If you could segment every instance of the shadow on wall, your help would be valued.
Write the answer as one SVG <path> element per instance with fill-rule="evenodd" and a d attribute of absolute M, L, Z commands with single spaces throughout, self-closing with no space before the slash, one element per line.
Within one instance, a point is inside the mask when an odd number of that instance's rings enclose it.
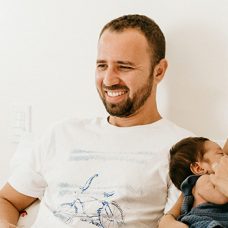
<path fill-rule="evenodd" d="M 199 135 L 205 136 L 216 139 L 222 139 L 227 137 L 228 121 L 228 70 L 227 66 L 228 58 L 227 34 L 223 34 L 221 30 L 219 30 L 211 25 L 199 25 L 181 27 L 175 30 L 173 34 L 167 34 L 168 45 L 167 56 L 169 60 L 169 71 L 166 79 L 167 83 L 168 117 L 172 120 Z"/>

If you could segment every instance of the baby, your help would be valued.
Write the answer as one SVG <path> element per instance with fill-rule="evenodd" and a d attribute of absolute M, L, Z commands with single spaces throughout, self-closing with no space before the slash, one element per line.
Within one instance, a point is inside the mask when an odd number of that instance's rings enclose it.
<path fill-rule="evenodd" d="M 184 198 L 181 210 L 181 216 L 178 217 L 178 220 L 187 224 L 191 227 L 195 227 L 199 228 L 204 227 L 228 227 L 228 198 L 218 191 L 211 182 L 209 175 L 213 173 L 212 165 L 218 163 L 224 154 L 222 148 L 217 144 L 206 138 L 200 137 L 190 137 L 181 140 L 170 149 L 170 159 L 169 174 L 171 179 L 175 186 L 183 192 Z"/>

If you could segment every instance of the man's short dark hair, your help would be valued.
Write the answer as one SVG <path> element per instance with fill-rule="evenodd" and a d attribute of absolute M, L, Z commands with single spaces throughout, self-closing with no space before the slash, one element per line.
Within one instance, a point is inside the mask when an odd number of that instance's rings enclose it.
<path fill-rule="evenodd" d="M 102 35 L 105 30 L 108 30 L 117 32 L 121 32 L 127 29 L 131 28 L 139 30 L 145 37 L 151 50 L 151 53 L 152 65 L 157 64 L 161 59 L 165 58 L 165 38 L 160 28 L 159 27 L 153 20 L 146 16 L 142 15 L 135 14 L 133 15 L 125 15 L 115 19 L 106 24 L 101 31 L 100 36 Z"/>
<path fill-rule="evenodd" d="M 188 176 L 193 174 L 190 168 L 190 165 L 194 163 L 194 162 L 201 161 L 205 152 L 205 148 L 204 146 L 206 141 L 209 141 L 209 139 L 202 137 L 190 137 L 183 139 L 174 145 L 170 150 L 169 174 L 170 177 L 175 186 L 179 189 L 180 189 L 181 184 Z"/>

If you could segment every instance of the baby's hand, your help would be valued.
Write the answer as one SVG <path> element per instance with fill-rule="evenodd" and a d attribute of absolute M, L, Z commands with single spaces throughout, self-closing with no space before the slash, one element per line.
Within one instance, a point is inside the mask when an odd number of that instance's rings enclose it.
<path fill-rule="evenodd" d="M 227 197 L 228 197 L 228 155 L 226 155 L 221 158 L 220 162 L 212 166 L 212 170 L 213 169 L 215 173 L 210 175 L 211 182 L 215 185 L 215 187 Z M 228 145 L 227 142 L 226 144 Z"/>
<path fill-rule="evenodd" d="M 224 144 L 223 150 L 224 154 L 228 155 L 228 140 L 227 138 L 225 145 Z"/>

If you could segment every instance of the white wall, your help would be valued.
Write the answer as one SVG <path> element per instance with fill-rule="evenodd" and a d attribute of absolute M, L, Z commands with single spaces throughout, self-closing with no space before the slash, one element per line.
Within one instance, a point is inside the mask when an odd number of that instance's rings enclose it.
<path fill-rule="evenodd" d="M 216 139 L 223 139 L 227 137 L 228 123 L 228 66 L 228 32 L 227 28 L 228 14 L 228 4 L 226 0 L 174 0 L 170 1 L 160 0 L 121 0 L 117 1 L 95 0 L 41 0 L 37 1 L 25 0 L 0 0 L 0 156 L 0 184 L 5 180 L 8 174 L 8 163 L 17 146 L 10 141 L 10 110 L 13 103 L 23 103 L 32 105 L 32 131 L 36 137 L 40 135 L 48 125 L 64 117 L 71 116 L 93 116 L 106 114 L 98 97 L 94 84 L 94 69 L 96 57 L 96 47 L 98 35 L 102 26 L 111 19 L 124 14 L 133 13 L 146 14 L 155 20 L 160 26 L 164 32 L 167 40 L 167 57 L 169 61 L 169 68 L 165 78 L 159 89 L 159 105 L 163 115 L 200 135 Z"/>

